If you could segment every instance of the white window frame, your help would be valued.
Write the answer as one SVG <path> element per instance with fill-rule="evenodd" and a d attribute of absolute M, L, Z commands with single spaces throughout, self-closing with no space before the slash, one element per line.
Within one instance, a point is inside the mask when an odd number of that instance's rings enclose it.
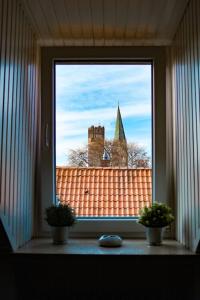
<path fill-rule="evenodd" d="M 166 94 L 165 85 L 166 81 L 165 70 L 165 47 L 68 47 L 45 47 L 41 49 L 41 166 L 40 201 L 36 215 L 38 215 L 37 223 L 39 224 L 37 234 L 39 236 L 49 236 L 50 232 L 49 227 L 44 220 L 44 214 L 45 208 L 55 202 L 55 111 L 54 69 L 55 61 L 77 63 L 84 61 L 85 63 L 100 62 L 110 64 L 117 61 L 126 64 L 152 62 L 152 154 L 152 190 L 153 188 L 152 202 L 159 199 L 163 202 L 167 202 L 166 195 L 167 195 L 166 186 L 166 124 Z M 144 227 L 137 223 L 137 218 L 128 218 L 81 218 L 74 227 L 71 228 L 71 236 L 88 237 L 96 237 L 104 233 L 117 233 L 124 237 L 144 237 Z M 161 143 L 159 137 L 162 137 Z"/>

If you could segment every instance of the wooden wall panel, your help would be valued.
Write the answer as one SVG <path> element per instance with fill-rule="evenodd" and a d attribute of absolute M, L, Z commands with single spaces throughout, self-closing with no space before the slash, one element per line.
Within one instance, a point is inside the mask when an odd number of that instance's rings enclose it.
<path fill-rule="evenodd" d="M 131 46 L 170 45 L 175 31 L 189 0 L 139 0 L 125 0 L 121 1 L 117 0 L 60 0 L 21 0 L 24 6 L 26 12 L 33 25 L 38 36 L 38 43 L 42 46 Z"/>
<path fill-rule="evenodd" d="M 0 217 L 7 233 L 13 248 L 19 247 L 31 238 L 32 234 L 32 223 L 35 183 L 35 168 L 37 121 L 37 78 L 36 74 L 37 70 L 36 59 L 36 39 L 22 8 L 18 0 L 0 0 L 0 94 L 0 174 L 1 178 L 0 183 Z"/>
<path fill-rule="evenodd" d="M 200 57 L 200 28 L 199 24 L 200 6 L 199 0 L 191 0 L 188 5 L 173 41 L 171 48 L 168 54 L 171 60 L 172 97 L 174 108 L 174 118 L 175 122 L 174 131 L 174 158 L 175 190 L 177 218 L 177 239 L 191 249 L 195 250 L 200 237 L 200 146 Z"/>

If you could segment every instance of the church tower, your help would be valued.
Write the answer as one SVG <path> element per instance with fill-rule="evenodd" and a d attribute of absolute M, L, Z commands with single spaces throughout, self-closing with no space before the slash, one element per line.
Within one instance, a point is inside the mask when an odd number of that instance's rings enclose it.
<path fill-rule="evenodd" d="M 92 127 L 88 128 L 88 166 L 94 166 L 98 167 L 101 166 L 101 163 L 104 152 L 104 147 L 105 131 L 104 127 L 98 126 L 99 127 L 91 126 Z"/>
<path fill-rule="evenodd" d="M 127 167 L 128 165 L 128 158 L 127 143 L 125 134 L 120 110 L 118 105 L 116 122 L 115 129 L 115 134 L 112 147 L 112 166 L 121 167 Z"/>

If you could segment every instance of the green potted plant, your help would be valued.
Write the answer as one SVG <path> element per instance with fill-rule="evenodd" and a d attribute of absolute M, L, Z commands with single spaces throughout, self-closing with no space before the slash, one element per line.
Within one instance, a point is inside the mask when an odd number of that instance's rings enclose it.
<path fill-rule="evenodd" d="M 169 225 L 174 221 L 174 216 L 172 215 L 172 211 L 170 207 L 167 205 L 163 203 L 159 203 L 155 202 L 157 203 L 153 203 L 151 207 L 145 207 L 141 210 L 140 215 L 138 222 L 146 227 L 146 234 L 147 240 L 150 245 L 161 245 L 162 243 L 164 228 Z"/>
<path fill-rule="evenodd" d="M 47 208 L 46 209 L 45 214 L 46 212 L 46 217 L 45 219 L 47 222 L 51 227 L 52 235 L 54 244 L 63 244 L 67 243 L 69 234 L 69 228 L 75 223 L 76 219 L 75 212 L 73 208 L 71 208 L 69 204 L 63 204 L 59 203 L 58 205 L 53 205 Z"/>

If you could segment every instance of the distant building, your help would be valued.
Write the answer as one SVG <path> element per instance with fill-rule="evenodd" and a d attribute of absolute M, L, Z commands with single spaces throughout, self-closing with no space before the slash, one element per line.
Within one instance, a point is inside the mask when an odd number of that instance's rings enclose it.
<path fill-rule="evenodd" d="M 118 105 L 117 114 L 117 116 L 115 128 L 115 134 L 112 147 L 112 166 L 127 167 L 128 165 L 128 155 L 126 138 L 125 134 L 122 120 L 120 110 Z"/>
<path fill-rule="evenodd" d="M 103 157 L 104 151 L 105 132 L 105 131 L 104 127 L 98 126 L 99 127 L 91 126 L 92 127 L 88 128 L 88 166 L 101 166 L 101 161 Z"/>
<path fill-rule="evenodd" d="M 98 126 L 99 127 L 91 126 L 88 130 L 88 167 L 107 167 L 111 166 L 118 167 L 128 167 L 128 155 L 126 138 L 122 120 L 120 110 L 118 105 L 117 114 L 115 129 L 115 133 L 111 151 L 111 158 L 106 151 L 104 146 L 105 142 L 105 131 L 104 127 Z"/>
<path fill-rule="evenodd" d="M 104 148 L 103 158 L 102 156 L 101 165 L 103 167 L 109 167 L 111 164 L 110 156 Z"/>

